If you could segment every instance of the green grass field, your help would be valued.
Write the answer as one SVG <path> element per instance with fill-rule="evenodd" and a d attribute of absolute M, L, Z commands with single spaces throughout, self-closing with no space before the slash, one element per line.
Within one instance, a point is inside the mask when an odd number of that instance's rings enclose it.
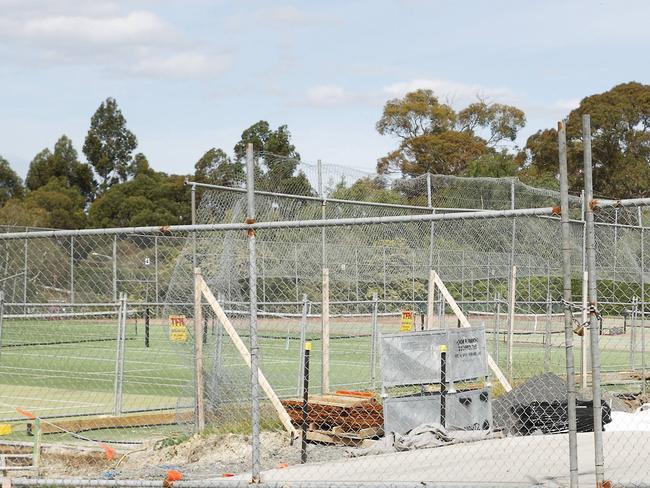
<path fill-rule="evenodd" d="M 0 358 L 0 419 L 22 420 L 15 408 L 28 410 L 42 417 L 109 415 L 113 413 L 116 360 L 116 321 L 106 320 L 81 321 L 5 320 Z M 169 328 L 158 322 L 150 328 L 150 348 L 144 346 L 144 326 L 129 320 L 124 359 L 123 412 L 191 408 L 193 392 L 192 344 L 172 343 L 169 338 Z M 370 348 L 371 344 L 369 319 L 333 319 L 330 361 L 330 380 L 332 389 L 366 390 L 371 388 Z M 248 408 L 243 408 L 249 397 L 249 370 L 226 334 L 222 336 L 220 360 L 216 363 L 217 335 L 210 325 L 205 348 L 206 387 L 211 401 L 216 402 L 234 419 L 248 416 Z M 298 322 L 294 319 L 261 319 L 259 328 L 263 372 L 281 398 L 298 395 L 298 375 L 300 352 Z M 547 370 L 563 375 L 565 367 L 563 340 L 559 322 L 553 322 L 552 341 L 545 347 L 543 331 L 535 335 L 516 334 L 513 352 L 513 377 L 516 383 Z M 600 337 L 603 371 L 619 371 L 641 366 L 640 352 L 632 358 L 629 351 L 630 334 Z M 321 368 L 320 322 L 315 318 L 308 323 L 307 335 L 314 340 L 310 371 L 311 383 L 314 393 L 320 390 Z M 380 323 L 381 332 L 398 332 L 400 319 L 383 317 Z M 498 345 L 498 362 L 506 373 L 507 348 L 502 335 Z M 487 346 L 496 360 L 496 345 L 488 323 Z M 234 321 L 246 343 L 248 330 L 246 320 Z M 576 343 L 576 370 L 580 369 L 578 336 L 574 336 Z M 530 324 L 523 321 L 516 326 L 518 331 L 530 331 Z M 376 389 L 380 386 L 379 359 L 376 368 Z M 150 429 L 156 436 L 167 429 Z M 641 350 L 639 338 L 636 347 Z"/>

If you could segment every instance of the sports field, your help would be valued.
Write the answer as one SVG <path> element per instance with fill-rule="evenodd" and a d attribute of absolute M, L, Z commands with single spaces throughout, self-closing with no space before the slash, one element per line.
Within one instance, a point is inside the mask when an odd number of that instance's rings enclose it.
<path fill-rule="evenodd" d="M 106 318 L 99 320 L 47 320 L 5 319 L 3 326 L 3 339 L 0 351 L 0 418 L 6 420 L 24 419 L 15 409 L 24 409 L 43 417 L 70 417 L 113 414 L 115 402 L 117 339 L 117 319 Z M 161 320 L 153 321 L 150 330 L 150 347 L 144 347 L 144 324 L 131 318 L 128 322 L 124 353 L 124 371 L 122 395 L 122 412 L 171 411 L 185 410 L 193 406 L 193 385 L 192 338 L 186 343 L 170 342 L 169 327 Z M 205 363 L 206 388 L 209 404 L 218 405 L 234 419 L 248 417 L 248 409 L 240 406 L 249 399 L 249 371 L 227 335 L 219 330 L 214 322 L 210 321 L 205 334 Z M 332 318 L 330 362 L 330 380 L 332 389 L 372 390 L 370 358 L 371 326 L 369 317 Z M 279 396 L 289 397 L 298 395 L 300 351 L 300 319 L 262 318 L 259 325 L 262 370 Z M 516 325 L 513 353 L 513 375 L 515 383 L 549 370 L 563 375 L 565 368 L 562 323 L 556 320 L 546 328 L 522 318 Z M 637 354 L 630 354 L 631 332 L 628 328 L 626 334 L 600 336 L 603 371 L 627 371 L 641 368 L 641 331 L 635 330 Z M 320 391 L 321 371 L 320 319 L 312 318 L 307 323 L 307 337 L 314 340 L 310 372 L 312 391 Z M 503 329 L 496 344 L 492 322 L 471 320 L 478 326 L 482 322 L 487 329 L 487 347 L 503 370 L 507 373 L 507 346 Z M 378 330 L 385 333 L 399 331 L 399 317 L 381 317 Z M 243 339 L 247 343 L 248 321 L 244 318 L 232 320 Z M 576 370 L 580 371 L 579 336 L 574 336 L 576 343 Z M 377 357 L 374 388 L 379 389 L 381 376 Z M 447 317 L 447 325 L 455 324 L 453 317 Z M 138 437 L 147 434 L 141 430 L 132 434 Z M 637 383 L 626 388 L 639 389 Z"/>

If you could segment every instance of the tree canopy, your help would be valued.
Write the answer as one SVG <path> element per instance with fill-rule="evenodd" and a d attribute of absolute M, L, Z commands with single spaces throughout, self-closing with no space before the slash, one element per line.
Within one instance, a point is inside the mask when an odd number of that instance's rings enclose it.
<path fill-rule="evenodd" d="M 525 115 L 521 110 L 513 106 L 486 102 L 481 99 L 458 112 L 447 104 L 441 103 L 431 90 L 421 89 L 408 93 L 402 98 L 390 100 L 385 104 L 382 116 L 375 126 L 379 134 L 395 136 L 399 141 L 398 148 L 379 160 L 376 168 L 380 174 L 398 172 L 408 176 L 415 176 L 429 172 L 435 174 L 461 174 L 469 164 L 480 156 L 496 150 L 497 145 L 506 140 L 515 141 L 518 131 L 525 125 Z"/>
<path fill-rule="evenodd" d="M 189 187 L 184 184 L 184 177 L 157 172 L 143 153 L 134 154 L 138 140 L 126 126 L 126 120 L 114 98 L 104 100 L 92 117 L 83 148 L 87 162 L 82 162 L 70 138 L 63 134 L 52 148 L 44 148 L 31 161 L 24 185 L 6 159 L 0 157 L 0 224 L 65 228 L 179 224 L 190 222 Z M 329 195 L 336 198 L 382 202 L 423 204 L 423 194 L 416 186 L 402 185 L 392 189 L 383 174 L 394 172 L 408 178 L 428 172 L 471 177 L 517 177 L 528 184 L 557 189 L 558 144 L 556 128 L 542 128 L 528 138 L 524 147 L 516 153 L 513 143 L 525 122 L 525 114 L 514 106 L 478 100 L 459 110 L 439 100 L 431 90 L 418 90 L 386 102 L 376 128 L 379 133 L 397 139 L 397 147 L 377 162 L 378 175 L 349 182 L 342 180 L 329 189 Z M 650 196 L 650 85 L 631 82 L 618 85 L 605 92 L 585 97 L 566 119 L 570 186 L 575 193 L 582 188 L 582 114 L 591 114 L 595 193 L 603 196 L 623 198 Z M 245 156 L 248 143 L 253 144 L 256 158 L 256 189 L 312 196 L 315 192 L 301 165 L 301 158 L 286 124 L 275 127 L 261 119 L 244 130 L 231 155 L 217 147 L 208 148 L 194 166 L 194 181 L 237 187 L 245 180 Z"/>
<path fill-rule="evenodd" d="M 124 183 L 114 185 L 97 198 L 90 207 L 88 214 L 90 224 L 95 227 L 165 225 L 187 224 L 191 222 L 190 209 L 190 188 L 185 184 L 183 176 L 171 175 L 161 172 L 149 171 L 139 173 L 132 179 Z"/>
<path fill-rule="evenodd" d="M 242 164 L 245 160 L 246 148 L 250 142 L 262 164 L 256 167 L 256 184 L 259 189 L 284 193 L 289 193 L 303 195 L 309 195 L 314 192 L 305 174 L 299 170 L 300 156 L 291 140 L 291 135 L 286 125 L 279 126 L 276 130 L 272 130 L 268 122 L 261 120 L 243 131 L 240 141 L 236 144 L 234 149 L 235 161 Z"/>
<path fill-rule="evenodd" d="M 233 187 L 241 184 L 245 179 L 245 174 L 243 165 L 241 160 L 233 161 L 222 149 L 218 149 L 213 147 L 207 151 L 196 163 L 194 177 L 197 182 Z"/>
<path fill-rule="evenodd" d="M 22 197 L 24 192 L 23 184 L 21 179 L 11 167 L 8 161 L 0 155 L 0 206 L 4 205 L 7 201 L 13 197 Z"/>
<path fill-rule="evenodd" d="M 605 92 L 584 98 L 578 107 L 569 114 L 567 121 L 567 143 L 570 186 L 574 192 L 582 188 L 582 114 L 591 114 L 594 191 L 598 194 L 619 198 L 646 197 L 650 195 L 650 86 L 635 82 L 618 85 Z M 539 131 L 530 137 L 518 159 L 523 174 L 533 174 L 540 178 L 553 179 L 557 171 L 557 157 L 558 151 L 557 132 L 554 128 Z"/>
<path fill-rule="evenodd" d="M 24 204 L 26 209 L 32 209 L 39 208 L 47 211 L 47 216 L 41 224 L 42 226 L 54 228 L 69 229 L 84 228 L 87 224 L 87 219 L 84 210 L 84 204 L 85 198 L 77 187 L 67 187 L 64 177 L 53 177 L 44 185 L 35 190 L 28 193 L 25 199 Z"/>
<path fill-rule="evenodd" d="M 126 126 L 126 121 L 114 98 L 109 97 L 101 103 L 91 119 L 90 127 L 83 146 L 83 151 L 88 160 L 102 180 L 100 186 L 101 191 L 120 181 L 126 181 L 128 174 L 128 169 L 132 153 L 137 146 L 137 138 Z"/>
<path fill-rule="evenodd" d="M 76 187 L 86 200 L 91 200 L 96 186 L 92 169 L 88 164 L 82 163 L 78 160 L 78 154 L 71 141 L 66 135 L 62 135 L 55 144 L 53 153 L 47 147 L 37 154 L 30 164 L 26 180 L 26 185 L 29 190 L 36 190 L 48 184 L 52 177 L 67 187 Z"/>

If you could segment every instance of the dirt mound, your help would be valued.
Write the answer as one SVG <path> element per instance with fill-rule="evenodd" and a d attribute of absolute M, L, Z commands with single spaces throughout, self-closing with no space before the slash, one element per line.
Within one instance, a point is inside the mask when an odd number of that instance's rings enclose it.
<path fill-rule="evenodd" d="M 174 439 L 148 443 L 135 449 L 121 449 L 117 446 L 115 457 L 109 461 L 102 450 L 77 449 L 72 447 L 60 447 L 48 449 L 43 452 L 41 476 L 51 478 L 120 479 L 164 479 L 168 470 L 174 469 L 182 472 L 184 479 L 196 479 L 220 477 L 226 474 L 242 474 L 250 472 L 251 448 L 249 435 L 222 434 L 218 435 L 195 435 L 184 440 Z M 262 432 L 261 437 L 261 458 L 262 470 L 300 463 L 300 445 L 299 440 L 291 445 L 288 434 L 276 432 Z M 346 456 L 344 447 L 312 444 L 308 446 L 309 462 L 318 462 L 334 460 Z M 28 475 L 22 472 L 20 476 Z"/>

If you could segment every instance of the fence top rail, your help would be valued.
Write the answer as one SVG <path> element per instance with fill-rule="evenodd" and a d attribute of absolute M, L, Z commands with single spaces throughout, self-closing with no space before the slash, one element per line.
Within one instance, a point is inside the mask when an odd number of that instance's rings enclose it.
<path fill-rule="evenodd" d="M 522 209 L 482 211 L 439 213 L 375 217 L 369 217 L 283 221 L 273 221 L 250 223 L 195 224 L 191 225 L 127 227 L 90 229 L 21 232 L 0 234 L 0 240 L 20 240 L 28 238 L 53 238 L 79 236 L 129 234 L 157 234 L 168 235 L 175 232 L 243 231 L 266 229 L 312 228 L 343 226 L 427 222 L 449 220 L 469 220 L 499 218 L 537 216 L 557 216 L 559 212 L 558 207 L 541 207 Z"/>

